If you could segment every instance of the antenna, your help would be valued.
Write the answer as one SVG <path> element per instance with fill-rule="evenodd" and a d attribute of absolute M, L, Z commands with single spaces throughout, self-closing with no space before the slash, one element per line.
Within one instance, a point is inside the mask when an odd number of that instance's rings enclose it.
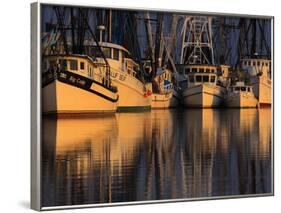
<path fill-rule="evenodd" d="M 102 42 L 103 32 L 105 30 L 105 26 L 104 25 L 100 25 L 96 28 L 99 30 L 99 36 L 100 36 L 99 40 L 100 38 L 99 42 L 101 43 Z"/>

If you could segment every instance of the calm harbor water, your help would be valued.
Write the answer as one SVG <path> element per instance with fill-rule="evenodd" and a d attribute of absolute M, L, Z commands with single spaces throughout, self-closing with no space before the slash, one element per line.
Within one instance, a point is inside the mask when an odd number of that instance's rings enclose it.
<path fill-rule="evenodd" d="M 186 198 L 195 198 L 215 196 L 271 193 L 272 164 L 271 159 L 271 109 L 192 109 L 178 110 L 157 110 L 149 112 L 135 113 L 118 113 L 114 115 L 88 118 L 43 118 L 42 176 L 43 206 L 50 206 L 135 201 Z"/>

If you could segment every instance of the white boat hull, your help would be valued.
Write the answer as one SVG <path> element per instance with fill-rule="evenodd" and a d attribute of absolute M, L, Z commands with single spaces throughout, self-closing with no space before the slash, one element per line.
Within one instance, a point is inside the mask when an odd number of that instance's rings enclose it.
<path fill-rule="evenodd" d="M 117 87 L 118 91 L 119 99 L 117 107 L 117 111 L 132 111 L 147 110 L 151 109 L 151 94 L 148 93 L 148 91 L 152 91 L 151 84 L 152 83 L 149 83 L 145 84 L 138 80 L 130 76 L 125 74 L 121 74 L 120 72 L 112 71 L 111 72 L 111 77 L 113 85 Z"/>
<path fill-rule="evenodd" d="M 260 106 L 271 106 L 271 94 L 272 92 L 271 81 L 269 78 L 265 77 L 257 77 L 255 76 L 251 78 L 251 82 L 253 86 L 253 91 L 255 95 L 258 99 Z"/>
<path fill-rule="evenodd" d="M 180 103 L 180 97 L 177 91 L 173 90 L 171 92 L 164 94 L 160 94 L 154 93 L 152 94 L 151 107 L 153 109 L 165 109 L 169 108 L 178 107 Z"/>
<path fill-rule="evenodd" d="M 89 88 L 85 89 L 70 84 L 66 82 L 63 82 L 55 78 L 51 83 L 49 83 L 43 87 L 42 91 L 43 95 L 43 113 L 48 114 L 53 113 L 58 114 L 65 113 L 69 114 L 82 113 L 98 113 L 115 112 L 117 108 L 118 94 L 109 90 L 101 85 L 93 83 Z"/>
<path fill-rule="evenodd" d="M 161 94 L 153 93 L 152 96 L 151 108 L 154 109 L 166 109 L 171 107 L 172 103 L 173 93 L 172 92 L 165 94 Z"/>
<path fill-rule="evenodd" d="M 253 94 L 249 94 L 245 93 L 242 92 L 242 93 L 231 94 L 226 97 L 225 103 L 227 107 L 242 108 L 254 108 L 258 107 L 258 101 Z"/>
<path fill-rule="evenodd" d="M 193 87 L 186 88 L 183 92 L 182 97 L 183 95 L 183 103 L 185 107 L 204 108 L 219 107 L 222 105 L 224 97 L 225 89 L 222 87 L 214 85 L 201 84 Z"/>

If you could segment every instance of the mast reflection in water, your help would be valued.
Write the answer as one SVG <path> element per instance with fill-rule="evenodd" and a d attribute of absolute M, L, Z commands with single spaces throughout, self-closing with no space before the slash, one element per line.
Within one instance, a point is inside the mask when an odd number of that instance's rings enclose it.
<path fill-rule="evenodd" d="M 42 179 L 43 199 L 43 206 L 54 206 L 153 200 L 233 195 L 241 195 L 265 193 L 271 193 L 272 188 L 271 137 L 271 109 L 190 109 L 188 110 L 162 110 L 140 113 L 119 113 L 114 115 L 94 118 L 43 118 Z"/>

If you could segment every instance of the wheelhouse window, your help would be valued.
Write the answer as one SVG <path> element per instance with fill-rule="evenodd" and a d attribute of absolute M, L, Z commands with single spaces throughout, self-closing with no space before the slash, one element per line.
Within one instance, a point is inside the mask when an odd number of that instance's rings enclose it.
<path fill-rule="evenodd" d="M 77 60 L 69 60 L 70 65 L 70 69 L 73 70 L 78 70 L 78 65 Z"/>
<path fill-rule="evenodd" d="M 214 83 L 215 81 L 215 79 L 216 77 L 212 75 L 211 77 L 210 75 L 210 82 Z"/>
<path fill-rule="evenodd" d="M 89 50 L 90 56 L 97 57 L 102 57 L 102 54 L 100 49 L 96 46 L 91 46 L 93 47 L 89 47 Z"/>
<path fill-rule="evenodd" d="M 248 65 L 251 66 L 251 61 L 248 61 Z"/>
<path fill-rule="evenodd" d="M 203 77 L 203 82 L 209 82 L 209 76 L 205 75 Z"/>
<path fill-rule="evenodd" d="M 257 65 L 260 66 L 260 61 L 259 62 L 258 60 Z"/>
<path fill-rule="evenodd" d="M 210 69 L 208 67 L 206 70 L 207 73 L 210 73 Z"/>
<path fill-rule="evenodd" d="M 85 63 L 84 62 L 80 62 L 80 70 L 84 70 L 85 69 L 84 66 L 85 68 Z"/>
<path fill-rule="evenodd" d="M 241 87 L 241 91 L 246 91 L 246 87 Z"/>
<path fill-rule="evenodd" d="M 200 67 L 199 72 L 203 73 L 204 71 L 205 70 L 201 68 Z"/>
<path fill-rule="evenodd" d="M 197 75 L 195 76 L 196 82 L 202 82 L 202 76 L 201 75 Z"/>
<path fill-rule="evenodd" d="M 249 88 L 248 86 L 247 91 L 250 92 L 250 87 Z"/>
<path fill-rule="evenodd" d="M 255 60 L 253 63 L 253 66 L 257 65 L 256 64 Z"/>
<path fill-rule="evenodd" d="M 118 60 L 119 62 L 119 50 L 115 48 L 113 50 L 113 58 L 114 60 Z"/>
<path fill-rule="evenodd" d="M 194 83 L 194 77 L 195 76 L 191 75 L 189 77 L 189 82 Z"/>
<path fill-rule="evenodd" d="M 67 61 L 64 59 L 60 59 L 59 62 L 61 69 L 65 70 L 66 68 L 67 70 Z"/>
<path fill-rule="evenodd" d="M 192 72 L 197 72 L 197 68 L 192 68 Z"/>
<path fill-rule="evenodd" d="M 104 54 L 106 58 L 111 58 L 111 48 L 107 47 L 102 47 L 103 54 Z"/>

